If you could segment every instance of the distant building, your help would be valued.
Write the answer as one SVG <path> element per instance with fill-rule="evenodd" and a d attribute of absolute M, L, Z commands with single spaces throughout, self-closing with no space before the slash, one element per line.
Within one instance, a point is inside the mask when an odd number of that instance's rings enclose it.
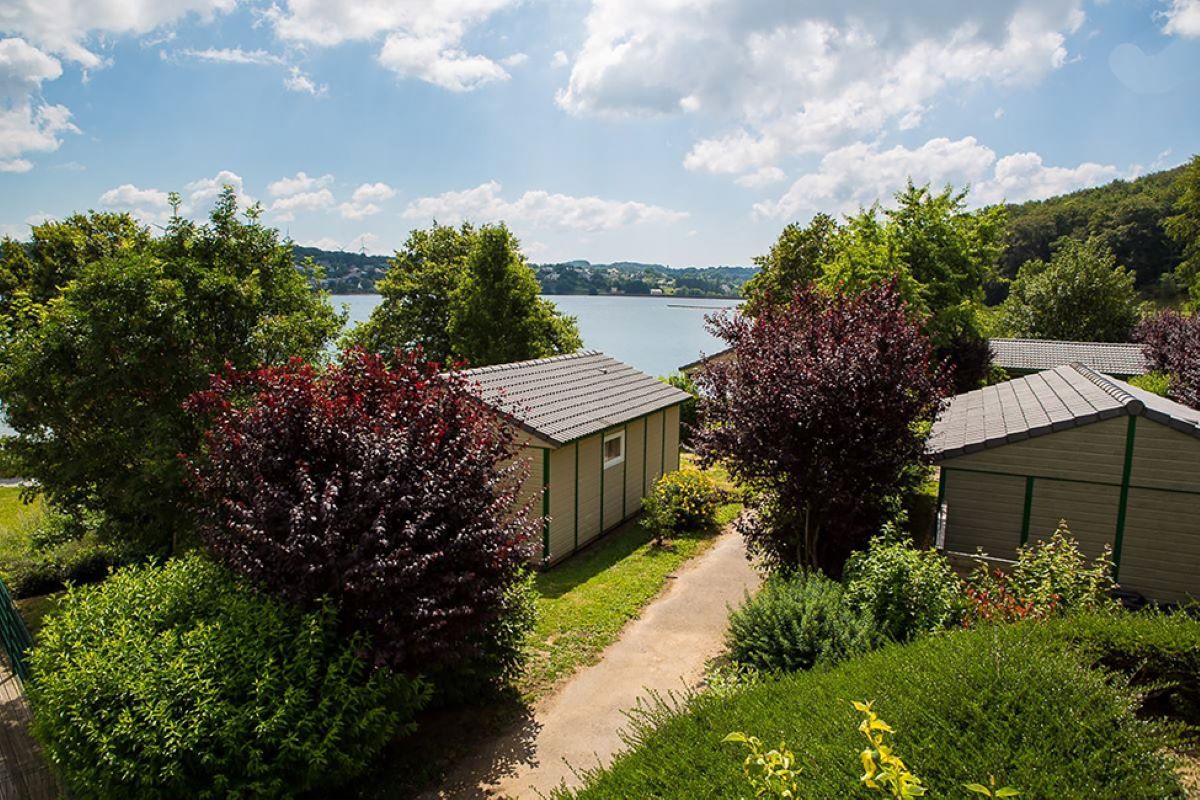
<path fill-rule="evenodd" d="M 662 288 L 655 287 L 650 289 L 650 295 L 655 296 L 661 296 L 665 294 Z"/>

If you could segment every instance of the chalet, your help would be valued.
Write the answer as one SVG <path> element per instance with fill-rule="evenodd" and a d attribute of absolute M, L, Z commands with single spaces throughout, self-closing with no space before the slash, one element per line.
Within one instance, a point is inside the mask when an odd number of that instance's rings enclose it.
<path fill-rule="evenodd" d="M 511 419 L 523 433 L 521 456 L 529 460 L 528 496 L 541 492 L 545 522 L 539 555 L 540 563 L 548 565 L 563 559 L 639 512 L 642 499 L 661 475 L 679 468 L 680 405 L 691 396 L 600 352 L 584 351 L 575 354 L 468 370 L 465 375 L 481 385 L 484 399 Z"/>
<path fill-rule="evenodd" d="M 1154 601 L 1176 603 L 1200 596 L 1200 412 L 1140 389 L 1076 362 L 955 396 L 936 421 L 929 446 L 940 469 L 937 541 L 947 553 L 972 554 L 981 549 L 993 558 L 1012 559 L 1018 546 L 1050 534 L 1064 518 L 1086 554 L 1094 558 L 1106 544 L 1112 547 L 1119 584 Z"/>

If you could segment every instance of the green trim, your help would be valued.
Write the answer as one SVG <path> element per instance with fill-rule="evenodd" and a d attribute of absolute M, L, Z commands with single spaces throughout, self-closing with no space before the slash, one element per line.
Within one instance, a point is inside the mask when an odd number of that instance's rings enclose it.
<path fill-rule="evenodd" d="M 662 449 L 662 453 L 660 461 L 660 477 L 666 474 L 665 452 L 666 420 L 666 409 L 662 409 L 662 436 L 661 441 Z"/>
<path fill-rule="evenodd" d="M 1114 571 L 1113 578 L 1115 582 L 1119 578 L 1123 541 L 1135 443 L 1137 415 L 1131 414 L 1128 421 L 1123 471 L 1113 550 Z"/>
<path fill-rule="evenodd" d="M 550 522 L 549 518 L 550 512 L 550 450 L 546 449 L 543 453 L 543 560 L 548 561 L 550 557 Z"/>
<path fill-rule="evenodd" d="M 1034 491 L 1035 480 L 1034 476 L 1026 476 L 1024 503 L 1020 542 L 1021 546 L 1025 546 L 1028 542 L 1030 530 L 1031 515 Z"/>
<path fill-rule="evenodd" d="M 937 501 L 937 509 L 939 513 L 945 499 L 947 479 L 947 470 L 943 468 L 939 468 L 939 475 Z"/>
<path fill-rule="evenodd" d="M 1117 483 L 1056 477 L 1039 474 L 1035 476 L 1038 480 L 1101 486 L 1112 488 L 1121 488 L 1121 484 Z M 943 472 L 950 470 L 966 473 L 985 475 L 995 475 L 1004 477 L 1023 478 L 1030 477 L 1026 474 L 958 467 L 942 467 Z M 1161 492 L 1194 496 L 1200 496 L 1200 492 L 1162 487 L 1144 486 L 1130 483 L 1128 488 L 1139 490 Z"/>
<path fill-rule="evenodd" d="M 644 498 L 648 492 L 648 486 L 647 482 L 648 474 L 648 418 L 643 418 L 643 489 L 642 494 Z"/>
<path fill-rule="evenodd" d="M 579 542 L 579 441 L 574 443 L 574 460 L 575 464 L 574 481 L 575 486 L 574 491 L 574 549 L 578 550 Z"/>
<path fill-rule="evenodd" d="M 622 519 L 626 518 L 627 514 L 627 497 L 628 445 L 628 429 L 627 425 L 623 428 L 622 435 L 622 441 L 623 459 L 622 463 L 623 469 L 622 492 Z"/>

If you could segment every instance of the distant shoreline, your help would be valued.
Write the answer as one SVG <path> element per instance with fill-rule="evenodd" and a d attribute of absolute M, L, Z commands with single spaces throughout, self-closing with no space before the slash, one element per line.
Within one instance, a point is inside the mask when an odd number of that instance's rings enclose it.
<path fill-rule="evenodd" d="M 551 293 L 541 292 L 538 296 L 549 297 L 591 297 L 624 298 L 663 299 L 675 300 L 681 303 L 685 302 L 710 300 L 717 301 L 733 301 L 740 302 L 745 299 L 739 295 L 715 295 L 705 296 L 671 295 L 629 294 L 624 293 L 616 294 L 599 293 L 595 294 L 579 293 Z M 347 292 L 343 293 L 330 293 L 331 297 L 372 296 L 380 296 L 378 292 Z"/>

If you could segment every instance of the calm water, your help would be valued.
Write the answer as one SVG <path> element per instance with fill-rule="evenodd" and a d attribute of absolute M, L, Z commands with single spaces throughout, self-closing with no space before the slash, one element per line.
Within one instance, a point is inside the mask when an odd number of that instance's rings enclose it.
<path fill-rule="evenodd" d="M 566 296 L 547 296 L 562 312 L 577 317 L 585 348 L 598 350 L 652 375 L 664 375 L 675 371 L 679 366 L 698 359 L 702 352 L 710 354 L 724 348 L 724 343 L 708 334 L 704 326 L 704 316 L 718 309 L 732 307 L 736 301 L 686 298 L 570 295 Z M 351 323 L 365 320 L 379 301 L 379 295 L 347 295 L 334 298 L 335 305 L 347 304 Z"/>

